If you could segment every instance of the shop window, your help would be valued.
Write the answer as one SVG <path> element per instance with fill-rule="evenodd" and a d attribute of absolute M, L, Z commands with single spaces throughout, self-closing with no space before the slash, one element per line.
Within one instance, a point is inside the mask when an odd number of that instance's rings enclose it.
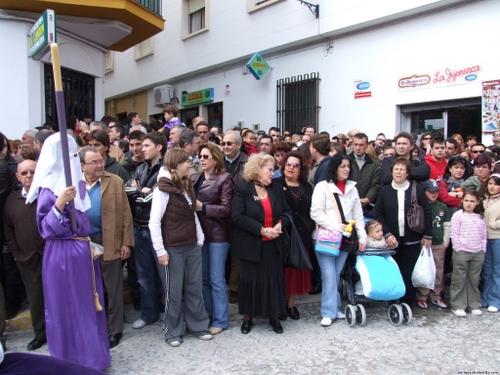
<path fill-rule="evenodd" d="M 188 38 L 208 30 L 209 24 L 209 4 L 210 0 L 183 0 L 183 7 L 182 11 L 183 15 L 182 29 L 182 39 Z"/>
<path fill-rule="evenodd" d="M 319 73 L 305 74 L 278 80 L 277 83 L 277 119 L 276 124 L 282 130 L 288 130 L 293 134 L 300 134 L 302 128 L 308 125 L 313 125 L 318 129 L 319 108 L 319 84 L 320 80 Z"/>
<path fill-rule="evenodd" d="M 181 121 L 189 127 L 192 127 L 192 119 L 195 117 L 199 116 L 199 107 L 197 106 L 192 108 L 187 108 L 179 111 L 179 117 Z"/>
<path fill-rule="evenodd" d="M 134 58 L 136 61 L 141 59 L 154 53 L 154 40 L 151 36 L 151 38 L 145 40 L 134 47 Z"/>
<path fill-rule="evenodd" d="M 273 4 L 283 1 L 284 0 L 247 0 L 247 12 L 250 13 L 261 9 Z"/>
<path fill-rule="evenodd" d="M 208 113 L 208 123 L 212 128 L 212 126 L 216 126 L 220 128 L 221 129 L 223 129 L 223 103 L 214 103 L 216 104 L 207 105 Z"/>
<path fill-rule="evenodd" d="M 112 72 L 114 69 L 114 52 L 112 51 L 108 51 L 105 55 L 105 74 Z"/>

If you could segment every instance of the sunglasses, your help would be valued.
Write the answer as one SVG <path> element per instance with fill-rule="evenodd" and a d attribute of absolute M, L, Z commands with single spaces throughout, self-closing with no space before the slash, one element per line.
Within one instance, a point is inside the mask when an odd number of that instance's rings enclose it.
<path fill-rule="evenodd" d="M 201 159 L 206 159 L 204 160 L 210 159 L 213 157 L 210 155 L 205 154 L 203 155 L 199 155 L 200 160 Z"/>
<path fill-rule="evenodd" d="M 479 153 L 483 153 L 486 151 L 484 150 L 475 150 L 477 151 L 473 151 L 471 152 L 475 154 Z"/>
<path fill-rule="evenodd" d="M 226 142 L 222 141 L 224 142 L 220 142 L 221 147 L 222 146 L 227 146 L 225 145 L 229 146 L 233 146 L 232 145 L 236 143 L 234 142 L 228 141 Z"/>
<path fill-rule="evenodd" d="M 433 138 L 429 137 L 425 137 L 424 140 L 430 140 Z"/>
<path fill-rule="evenodd" d="M 300 168 L 300 164 L 298 163 L 288 161 L 287 160 L 286 165 L 294 168 Z"/>
<path fill-rule="evenodd" d="M 29 174 L 33 176 L 35 173 L 35 171 L 33 170 L 29 170 L 31 171 L 26 171 L 20 172 L 20 175 L 23 176 L 23 177 L 28 175 Z"/>

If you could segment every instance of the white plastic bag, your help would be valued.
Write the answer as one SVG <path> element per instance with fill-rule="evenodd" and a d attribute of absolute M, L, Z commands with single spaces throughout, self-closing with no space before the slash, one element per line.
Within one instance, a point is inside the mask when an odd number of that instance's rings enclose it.
<path fill-rule="evenodd" d="M 434 289 L 435 283 L 436 272 L 436 268 L 433 256 L 432 249 L 423 247 L 420 254 L 413 271 L 411 279 L 413 286 L 423 288 Z"/>

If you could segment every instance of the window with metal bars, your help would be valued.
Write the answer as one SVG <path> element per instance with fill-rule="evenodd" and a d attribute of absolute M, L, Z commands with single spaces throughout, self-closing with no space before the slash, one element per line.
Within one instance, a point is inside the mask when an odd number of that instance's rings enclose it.
<path fill-rule="evenodd" d="M 293 134 L 300 134 L 302 127 L 309 125 L 313 125 L 318 129 L 319 108 L 319 84 L 320 80 L 319 76 L 319 72 L 295 76 L 277 80 L 277 126 L 282 130 L 288 130 Z"/>
<path fill-rule="evenodd" d="M 66 116 L 75 115 L 82 121 L 85 117 L 90 117 L 94 119 L 95 113 L 95 77 L 68 69 L 61 68 L 62 79 L 65 109 Z M 47 122 L 51 121 L 57 124 L 58 121 L 56 108 L 54 83 L 52 65 L 44 64 L 45 90 L 45 116 Z"/>

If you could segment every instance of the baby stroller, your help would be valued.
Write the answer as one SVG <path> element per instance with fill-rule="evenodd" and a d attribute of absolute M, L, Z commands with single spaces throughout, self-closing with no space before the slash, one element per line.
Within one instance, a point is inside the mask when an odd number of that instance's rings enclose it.
<path fill-rule="evenodd" d="M 395 254 L 395 250 L 373 249 L 367 248 L 364 253 L 359 252 L 355 254 L 350 254 L 346 262 L 342 277 L 343 294 L 347 297 L 350 302 L 346 307 L 345 312 L 345 321 L 351 328 L 357 324 L 361 326 L 366 325 L 366 311 L 364 306 L 359 302 L 386 301 L 395 301 L 402 297 L 405 293 L 405 286 L 399 268 L 391 255 Z M 410 306 L 405 303 L 392 303 L 388 309 L 388 315 L 390 322 L 394 325 L 409 324 L 412 319 L 412 311 Z M 361 280 L 355 285 L 353 278 L 355 272 L 359 275 Z"/>

